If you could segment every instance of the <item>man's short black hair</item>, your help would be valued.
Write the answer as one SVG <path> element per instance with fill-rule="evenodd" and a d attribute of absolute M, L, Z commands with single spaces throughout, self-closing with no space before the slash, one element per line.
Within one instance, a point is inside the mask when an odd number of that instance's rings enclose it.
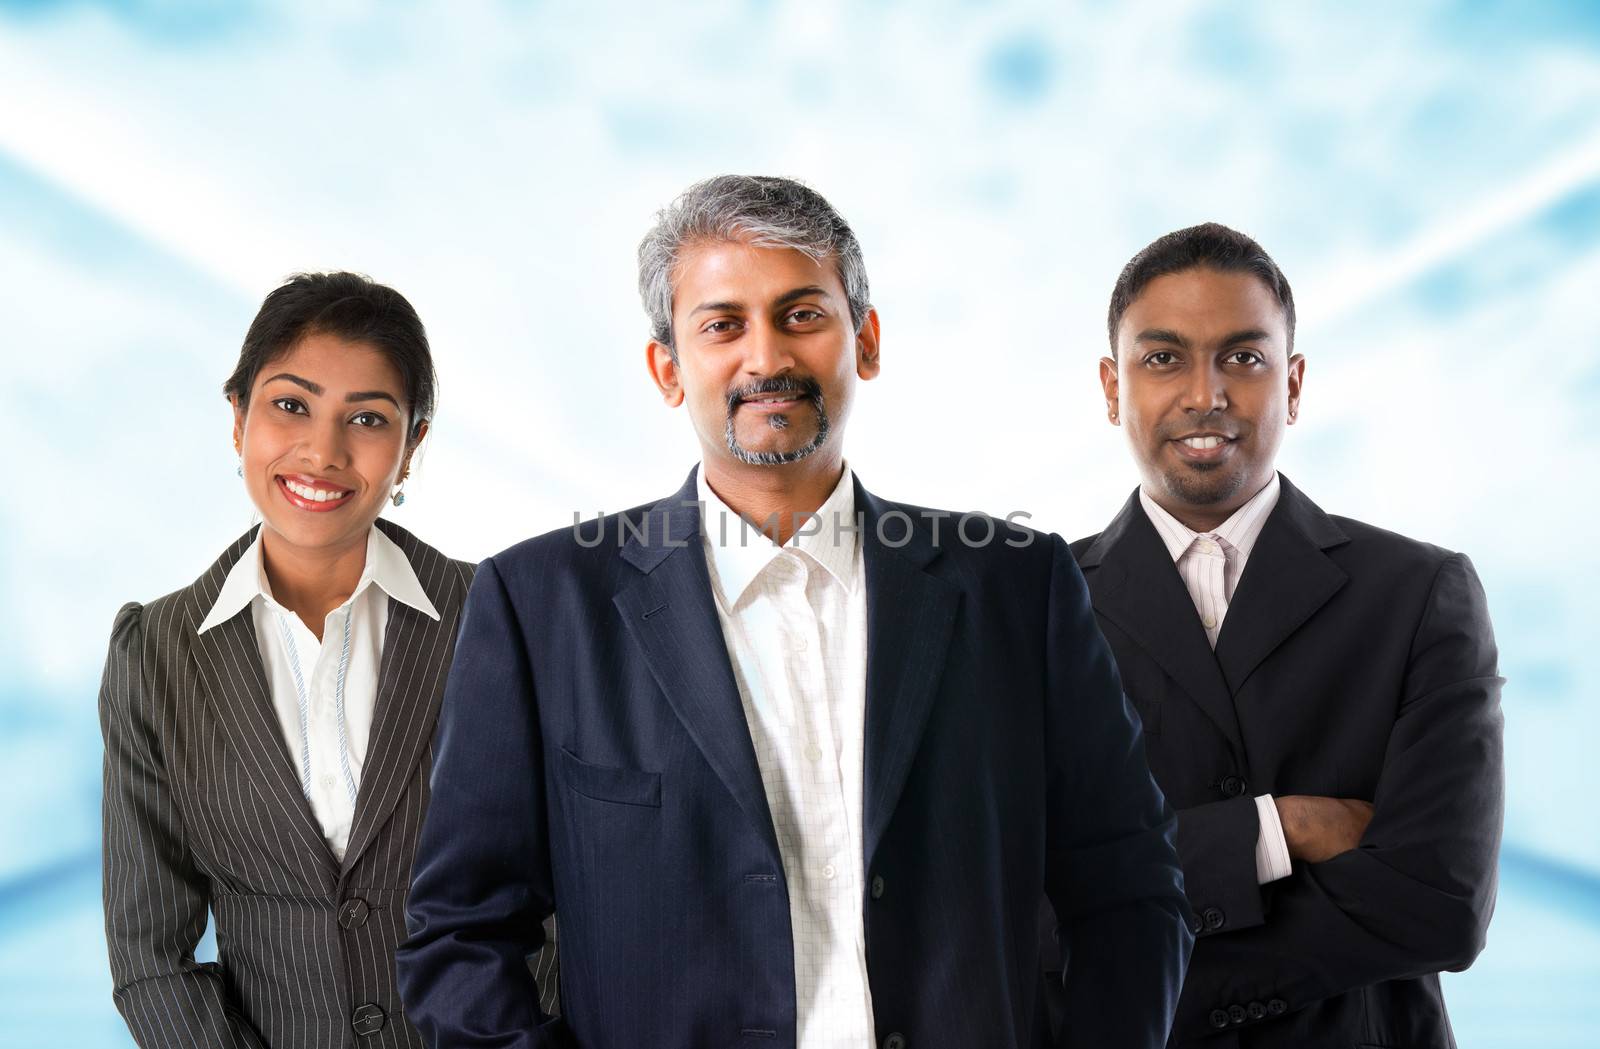
<path fill-rule="evenodd" d="M 320 333 L 373 347 L 390 360 L 402 378 L 410 421 L 408 438 L 417 440 L 421 427 L 434 413 L 437 382 L 426 331 L 414 308 L 400 293 L 361 274 L 342 272 L 296 274 L 266 297 L 245 337 L 235 369 L 224 384 L 224 393 L 244 408 L 261 368 L 290 352 L 301 339 Z"/>
<path fill-rule="evenodd" d="M 1150 282 L 1159 277 L 1201 267 L 1225 273 L 1247 272 L 1256 276 L 1274 295 L 1284 311 L 1289 349 L 1293 348 L 1295 325 L 1295 308 L 1289 282 L 1275 262 L 1257 242 L 1248 236 L 1219 223 L 1209 222 L 1165 234 L 1137 253 L 1122 270 L 1113 289 L 1108 315 L 1108 331 L 1113 358 L 1116 354 L 1118 328 L 1126 310 Z"/>

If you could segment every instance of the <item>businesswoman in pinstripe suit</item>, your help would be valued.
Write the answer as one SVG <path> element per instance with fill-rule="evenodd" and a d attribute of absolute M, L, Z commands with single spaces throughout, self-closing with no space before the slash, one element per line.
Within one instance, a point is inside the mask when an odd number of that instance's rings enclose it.
<path fill-rule="evenodd" d="M 388 501 L 398 505 L 413 455 L 428 430 L 436 384 L 426 334 L 414 310 L 399 293 L 352 273 L 299 275 L 269 294 L 252 325 L 225 391 L 233 405 L 241 477 L 263 523 L 240 538 L 192 585 L 145 605 L 127 604 L 115 620 L 100 702 L 105 745 L 104 902 L 115 1001 L 140 1047 L 294 1049 L 420 1049 L 423 1041 L 402 1014 L 394 979 L 394 950 L 404 934 L 403 902 L 428 790 L 432 732 L 472 567 L 447 557 L 377 515 Z M 197 965 L 193 953 L 211 910 L 220 961 Z"/>

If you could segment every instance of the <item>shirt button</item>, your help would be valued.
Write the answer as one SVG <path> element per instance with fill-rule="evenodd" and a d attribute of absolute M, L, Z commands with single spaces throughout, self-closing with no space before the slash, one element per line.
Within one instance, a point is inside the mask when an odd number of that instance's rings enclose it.
<path fill-rule="evenodd" d="M 806 651 L 808 647 L 808 640 L 803 636 L 798 636 L 794 639 L 793 646 L 796 651 Z"/>
<path fill-rule="evenodd" d="M 330 790 L 335 786 L 335 782 L 334 777 L 330 774 L 321 776 L 321 784 L 325 789 Z"/>
<path fill-rule="evenodd" d="M 1210 616 L 1205 616 L 1202 621 L 1204 627 L 1209 630 L 1215 628 L 1216 624 L 1215 618 Z"/>
<path fill-rule="evenodd" d="M 830 880 L 834 879 L 837 872 L 833 864 L 825 864 L 821 872 L 824 878 Z"/>
<path fill-rule="evenodd" d="M 815 744 L 808 744 L 804 752 L 806 758 L 813 763 L 820 761 L 823 755 L 821 748 Z"/>

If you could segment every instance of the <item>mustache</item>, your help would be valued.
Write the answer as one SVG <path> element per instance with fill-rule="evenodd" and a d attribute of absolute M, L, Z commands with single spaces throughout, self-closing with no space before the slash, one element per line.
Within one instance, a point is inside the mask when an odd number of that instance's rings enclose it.
<path fill-rule="evenodd" d="M 1220 414 L 1208 415 L 1182 421 L 1163 424 L 1157 429 L 1162 440 L 1169 440 L 1200 431 L 1209 431 L 1228 436 L 1233 439 L 1248 435 L 1252 428 Z"/>
<path fill-rule="evenodd" d="M 727 409 L 730 416 L 735 412 L 740 402 L 750 397 L 766 394 L 794 394 L 805 398 L 820 409 L 822 401 L 822 389 L 816 380 L 808 376 L 782 376 L 758 380 L 729 390 L 726 401 Z"/>

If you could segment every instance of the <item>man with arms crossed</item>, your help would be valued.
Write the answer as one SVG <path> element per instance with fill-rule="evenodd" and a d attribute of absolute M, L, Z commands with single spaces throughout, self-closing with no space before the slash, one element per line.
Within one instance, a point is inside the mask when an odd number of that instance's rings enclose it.
<path fill-rule="evenodd" d="M 879 373 L 879 328 L 855 235 L 821 196 L 790 180 L 722 176 L 696 185 L 664 212 L 640 248 L 640 288 L 653 325 L 647 367 L 668 406 L 686 405 L 703 457 L 679 492 L 654 504 L 533 539 L 484 562 L 474 585 L 444 703 L 431 806 L 417 861 L 399 973 L 408 1015 L 439 1047 L 575 1045 L 593 1049 L 864 1049 L 1027 1049 L 1048 1045 L 1035 908 L 1042 893 L 1054 903 L 1071 956 L 1063 989 L 1069 1026 L 1054 1044 L 1128 1049 L 1164 1043 L 1190 942 L 1170 823 L 1080 576 L 1063 541 L 977 515 L 959 518 L 881 499 L 862 486 L 842 457 L 857 382 Z M 562 1018 L 546 1021 L 525 964 L 552 909 L 561 916 Z"/>
<path fill-rule="evenodd" d="M 1104 532 L 1073 544 L 1129 695 L 1142 717 L 1153 772 L 1179 817 L 1178 847 L 1198 937 L 1172 1035 L 1173 1044 L 1213 1047 L 1454 1046 L 1436 974 L 1466 968 L 1482 948 L 1494 898 L 1503 801 L 1500 688 L 1493 635 L 1482 589 L 1467 557 L 1324 512 L 1273 469 L 1281 437 L 1299 409 L 1306 360 L 1293 350 L 1294 306 L 1287 280 L 1257 243 L 1224 226 L 1207 224 L 1163 236 L 1133 258 L 1116 283 L 1108 318 L 1112 355 L 1099 363 L 1109 420 L 1126 430 L 1142 485 Z"/>

